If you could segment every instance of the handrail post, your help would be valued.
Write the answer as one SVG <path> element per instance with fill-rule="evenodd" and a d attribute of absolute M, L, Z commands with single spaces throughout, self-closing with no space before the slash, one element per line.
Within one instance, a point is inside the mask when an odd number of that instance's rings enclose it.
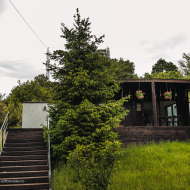
<path fill-rule="evenodd" d="M 2 139 L 1 144 L 1 153 L 3 149 L 3 129 L 1 127 L 1 141 Z"/>
<path fill-rule="evenodd" d="M 0 142 L 1 142 L 1 146 L 0 149 L 1 147 L 0 154 L 1 155 L 3 143 L 2 136 L 2 130 L 3 124 L 0 129 L 0 133 L 1 137 Z"/>
<path fill-rule="evenodd" d="M 1 145 L 0 156 L 3 149 L 4 145 L 7 135 L 7 131 L 6 131 L 9 124 L 9 110 L 4 120 L 1 128 L 0 129 L 1 138 L 0 143 L 1 141 Z M 5 134 L 5 138 L 4 136 Z"/>
<path fill-rule="evenodd" d="M 48 159 L 49 173 L 49 190 L 51 190 L 51 160 L 50 147 L 50 139 L 49 126 L 49 116 L 47 120 L 48 132 Z"/>
<path fill-rule="evenodd" d="M 9 113 L 8 116 L 8 120 L 7 123 L 8 121 L 7 127 L 9 130 Z"/>

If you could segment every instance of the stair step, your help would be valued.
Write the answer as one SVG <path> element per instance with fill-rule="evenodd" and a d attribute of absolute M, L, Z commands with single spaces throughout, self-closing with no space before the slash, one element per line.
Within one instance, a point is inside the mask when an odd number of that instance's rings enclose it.
<path fill-rule="evenodd" d="M 23 134 L 28 134 L 39 135 L 37 134 L 43 135 L 43 131 L 22 131 L 16 130 L 12 131 L 10 130 L 8 131 L 11 136 L 17 136 L 15 134 L 21 135 L 20 134 L 22 135 Z"/>
<path fill-rule="evenodd" d="M 5 146 L 3 147 L 23 147 L 38 146 L 46 146 L 46 143 L 44 142 L 39 142 L 41 143 L 36 142 L 33 142 L 29 143 L 5 143 Z"/>
<path fill-rule="evenodd" d="M 0 167 L 0 172 L 6 172 L 21 171 L 35 171 L 44 170 L 48 170 L 48 165 L 33 165 L 29 166 L 12 166 Z"/>
<path fill-rule="evenodd" d="M 22 129 L 9 129 L 8 131 L 9 135 L 13 137 L 22 136 L 24 134 L 32 134 L 32 136 L 38 135 L 42 135 L 43 137 L 43 129 L 39 130 L 32 129 L 28 130 Z"/>
<path fill-rule="evenodd" d="M 35 160 L 33 159 L 38 160 L 43 160 L 47 159 L 47 155 L 23 155 L 21 156 L 0 156 L 0 161 L 12 161 L 27 160 Z"/>
<path fill-rule="evenodd" d="M 0 190 L 7 190 L 11 189 L 20 190 L 28 189 L 49 190 L 48 163 L 47 148 L 43 138 L 43 129 L 10 129 L 2 152 L 0 158 Z"/>
<path fill-rule="evenodd" d="M 32 139 L 8 139 L 7 137 L 6 143 L 29 143 L 34 142 L 39 143 L 44 142 L 44 138 L 43 140 L 42 138 L 38 140 Z"/>
<path fill-rule="evenodd" d="M 44 176 L 48 176 L 48 170 L 42 170 L 40 171 L 20 171 L 16 172 L 18 171 L 14 172 L 0 172 L 0 178 L 8 178 L 23 177 L 29 177 Z"/>
<path fill-rule="evenodd" d="M 23 161 L 0 161 L 0 167 L 5 166 L 23 166 L 38 165 L 46 165 L 48 164 L 48 160 L 23 160 L 25 161 L 21 160 Z"/>
<path fill-rule="evenodd" d="M 6 139 L 8 140 L 12 140 L 16 141 L 17 140 L 22 140 L 20 139 L 25 140 L 31 140 L 31 135 L 27 134 L 23 134 L 25 135 L 20 136 L 22 135 L 19 135 L 15 137 L 10 137 L 10 136 Z M 40 136 L 33 136 L 32 139 L 35 140 L 42 140 L 43 142 L 44 139 L 42 135 L 38 135 Z"/>
<path fill-rule="evenodd" d="M 8 132 L 9 134 L 9 138 L 16 138 L 20 136 L 22 136 L 27 139 L 31 138 L 30 137 L 34 138 L 32 137 L 43 137 L 43 132 L 38 133 L 40 132 L 36 133 L 32 132 L 21 132 L 17 133 L 13 132 L 15 133 Z"/>
<path fill-rule="evenodd" d="M 36 190 L 34 189 L 41 190 L 39 189 L 43 190 L 42 189 L 46 190 L 44 189 L 48 190 L 49 188 L 49 184 L 47 183 L 40 183 L 34 184 L 36 183 L 32 183 L 28 184 L 4 184 L 0 186 L 0 189 L 3 190 Z"/>
<path fill-rule="evenodd" d="M 1 184 L 19 184 L 34 183 L 48 183 L 49 177 L 47 176 L 40 176 L 36 177 L 25 177 L 9 178 L 0 178 L 0 186 L 1 188 Z"/>
<path fill-rule="evenodd" d="M 41 128 L 9 128 L 9 131 L 13 131 L 18 132 L 18 131 L 21 132 L 26 131 L 30 131 L 34 132 L 41 131 L 43 132 L 43 129 Z"/>
<path fill-rule="evenodd" d="M 46 155 L 47 157 L 47 150 L 37 150 L 35 151 L 3 151 L 1 154 L 1 156 L 14 156 L 29 155 Z"/>
<path fill-rule="evenodd" d="M 32 147 L 5 147 L 4 146 L 3 151 L 28 151 L 43 150 L 47 150 L 47 147 L 45 146 L 34 146 Z M 6 143 L 5 144 L 6 146 Z"/>

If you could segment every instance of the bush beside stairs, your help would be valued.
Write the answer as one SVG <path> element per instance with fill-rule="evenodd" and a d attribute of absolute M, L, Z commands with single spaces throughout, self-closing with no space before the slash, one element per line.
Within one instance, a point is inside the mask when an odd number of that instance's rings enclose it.
<path fill-rule="evenodd" d="M 34 189 L 49 189 L 48 166 L 48 156 L 46 144 L 43 141 L 43 129 L 33 128 L 28 128 L 18 129 L 9 129 L 7 139 L 0 157 L 0 190 L 11 190 Z"/>

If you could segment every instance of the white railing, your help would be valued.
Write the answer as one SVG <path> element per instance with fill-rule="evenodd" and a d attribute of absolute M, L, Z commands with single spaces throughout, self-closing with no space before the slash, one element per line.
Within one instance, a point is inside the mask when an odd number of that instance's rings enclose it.
<path fill-rule="evenodd" d="M 8 132 L 7 129 L 9 126 L 9 112 L 8 112 L 5 118 L 1 128 L 0 131 L 0 156 L 3 149 L 4 145 L 4 144 L 6 140 Z"/>
<path fill-rule="evenodd" d="M 50 145 L 50 133 L 49 133 L 48 134 L 48 161 L 49 171 L 48 175 L 49 177 L 49 190 L 51 190 L 51 160 Z M 49 129 L 50 128 L 49 123 L 49 116 L 47 120 L 48 132 L 49 132 Z"/>

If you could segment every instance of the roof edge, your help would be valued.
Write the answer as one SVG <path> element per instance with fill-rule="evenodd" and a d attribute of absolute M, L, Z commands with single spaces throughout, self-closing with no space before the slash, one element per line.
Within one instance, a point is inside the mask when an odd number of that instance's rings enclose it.
<path fill-rule="evenodd" d="M 190 80 L 180 79 L 117 79 L 114 81 L 123 82 L 162 82 L 177 83 L 190 83 Z"/>

